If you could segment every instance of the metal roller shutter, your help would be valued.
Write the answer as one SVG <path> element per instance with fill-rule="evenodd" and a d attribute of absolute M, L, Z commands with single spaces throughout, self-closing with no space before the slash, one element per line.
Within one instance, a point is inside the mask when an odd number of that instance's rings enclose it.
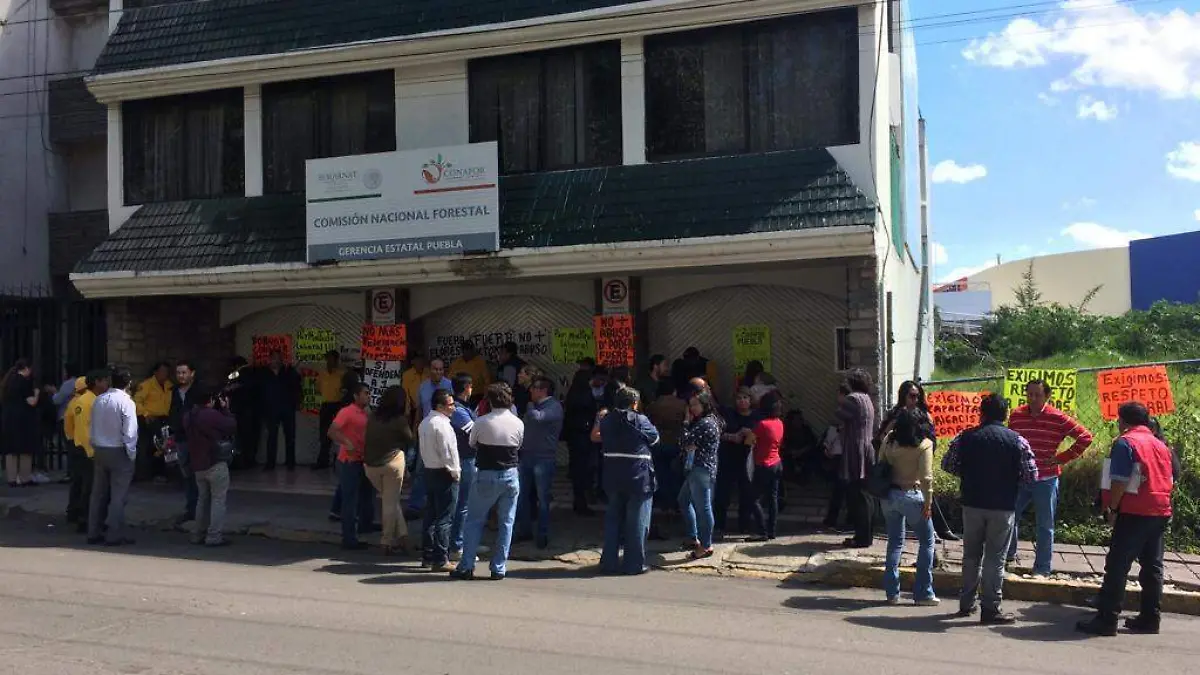
<path fill-rule="evenodd" d="M 813 421 L 825 420 L 834 410 L 840 374 L 835 371 L 835 329 L 847 323 L 846 300 L 807 290 L 778 286 L 731 286 L 687 295 L 651 308 L 648 316 L 651 350 L 675 360 L 690 346 L 696 346 L 706 358 L 717 361 L 718 373 L 717 394 L 725 399 L 731 395 L 734 381 L 732 336 L 734 327 L 741 324 L 767 324 L 771 329 L 773 370 L 781 391 Z"/>
<path fill-rule="evenodd" d="M 343 350 L 344 362 L 354 362 L 359 356 L 362 325 L 365 319 L 365 312 L 353 312 L 342 309 L 319 305 L 288 305 L 269 309 L 249 316 L 238 322 L 236 329 L 236 346 L 239 354 L 250 356 L 253 336 L 273 334 L 294 334 L 298 328 L 323 328 L 335 331 L 339 347 Z M 315 462 L 319 447 L 317 417 L 300 413 L 297 418 L 297 462 L 302 464 Z M 281 437 L 279 455 L 282 462 L 283 449 Z M 321 364 L 301 364 L 315 367 Z M 259 447 L 265 447 L 265 442 Z"/>

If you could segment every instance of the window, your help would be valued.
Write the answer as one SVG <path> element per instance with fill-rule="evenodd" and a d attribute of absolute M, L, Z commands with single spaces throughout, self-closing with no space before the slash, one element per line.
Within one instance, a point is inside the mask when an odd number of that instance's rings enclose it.
<path fill-rule="evenodd" d="M 891 178 L 890 185 L 892 239 L 898 253 L 902 258 L 907 237 L 906 220 L 905 197 L 903 189 L 904 181 L 904 167 L 900 143 L 898 139 L 899 127 L 892 125 L 890 140 L 890 160 L 889 173 Z"/>
<path fill-rule="evenodd" d="M 312 159 L 393 151 L 396 147 L 394 72 L 389 70 L 362 74 L 264 85 L 262 89 L 264 145 L 263 149 L 264 191 L 268 193 L 299 193 L 305 190 L 305 160 Z"/>
<path fill-rule="evenodd" d="M 579 47 L 476 60 L 469 64 L 470 142 L 498 141 L 501 172 L 507 174 L 590 166 L 616 165 L 622 162 L 620 48 L 619 42 L 605 42 Z"/>
<path fill-rule="evenodd" d="M 901 46 L 902 36 L 901 27 L 902 15 L 901 0 L 887 0 L 886 11 L 886 19 L 888 28 L 889 52 L 899 54 L 901 51 Z"/>
<path fill-rule="evenodd" d="M 245 195 L 243 123 L 243 96 L 241 88 L 172 97 L 126 102 L 122 106 L 125 203 L 132 204 Z"/>
<path fill-rule="evenodd" d="M 767 151 L 858 143 L 859 134 L 858 55 L 857 10 L 851 9 L 801 15 L 784 19 L 658 36 L 645 40 L 647 121 L 647 153 L 651 159 Z"/>
<path fill-rule="evenodd" d="M 834 370 L 838 372 L 844 372 L 850 369 L 849 336 L 850 329 L 847 327 L 835 327 L 835 343 L 834 347 L 835 357 Z"/>

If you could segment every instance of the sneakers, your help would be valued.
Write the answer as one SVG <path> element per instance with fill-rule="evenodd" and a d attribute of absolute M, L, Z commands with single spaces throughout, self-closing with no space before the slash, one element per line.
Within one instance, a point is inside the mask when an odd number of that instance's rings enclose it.
<path fill-rule="evenodd" d="M 898 596 L 891 596 L 886 598 L 886 602 L 888 605 L 897 606 L 901 604 L 901 598 Z"/>
<path fill-rule="evenodd" d="M 940 599 L 935 596 L 930 596 L 930 597 L 914 600 L 914 605 L 922 607 L 935 607 L 940 605 Z"/>
<path fill-rule="evenodd" d="M 454 569 L 447 561 L 442 563 L 435 563 L 431 565 L 430 570 L 435 573 L 447 573 Z"/>
<path fill-rule="evenodd" d="M 985 626 L 1006 625 L 1011 625 L 1017 622 L 1016 616 L 1010 613 L 1000 612 L 990 613 L 986 612 L 981 615 L 980 623 Z"/>
<path fill-rule="evenodd" d="M 465 570 L 455 569 L 449 572 L 449 577 L 451 580 L 468 581 L 474 580 L 474 570 Z"/>
<path fill-rule="evenodd" d="M 493 571 L 490 575 L 489 580 L 494 581 L 500 581 L 505 580 L 506 574 Z"/>
<path fill-rule="evenodd" d="M 1078 622 L 1076 626 L 1076 631 L 1086 634 L 1095 636 L 1108 637 L 1116 636 L 1118 631 L 1115 618 L 1111 621 L 1106 621 L 1098 615 L 1091 619 Z"/>
<path fill-rule="evenodd" d="M 51 480 L 45 473 L 39 472 L 35 472 L 32 477 L 31 482 L 38 485 L 43 485 L 51 482 Z"/>

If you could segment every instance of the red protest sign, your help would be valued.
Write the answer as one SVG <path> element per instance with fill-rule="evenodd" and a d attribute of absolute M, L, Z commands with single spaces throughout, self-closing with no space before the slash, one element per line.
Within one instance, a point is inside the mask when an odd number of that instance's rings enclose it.
<path fill-rule="evenodd" d="M 397 361 L 406 361 L 407 344 L 406 324 L 378 325 L 364 324 L 362 331 L 362 344 L 361 355 L 364 360 Z"/>
<path fill-rule="evenodd" d="M 1118 410 L 1123 403 L 1134 401 L 1144 404 L 1152 415 L 1168 414 L 1175 411 L 1175 404 L 1166 366 L 1154 366 L 1118 369 L 1102 371 L 1097 374 L 1097 394 L 1104 420 L 1117 420 Z"/>
<path fill-rule="evenodd" d="M 254 364 L 261 365 L 269 362 L 271 353 L 278 351 L 281 355 L 283 363 L 288 364 L 293 362 L 293 343 L 292 336 L 287 334 L 275 334 L 271 335 L 257 335 L 252 337 L 252 359 Z"/>
<path fill-rule="evenodd" d="M 608 367 L 623 366 L 632 366 L 634 362 L 634 334 L 633 319 L 632 315 L 622 315 L 594 316 L 594 330 L 595 336 L 597 364 Z"/>
<path fill-rule="evenodd" d="M 969 429 L 979 426 L 980 420 L 980 402 L 989 392 L 931 391 L 925 396 L 938 438 L 952 438 Z"/>

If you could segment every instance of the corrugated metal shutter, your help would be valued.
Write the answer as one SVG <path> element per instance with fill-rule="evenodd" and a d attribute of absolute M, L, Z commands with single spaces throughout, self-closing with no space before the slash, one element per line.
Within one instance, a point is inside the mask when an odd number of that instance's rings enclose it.
<path fill-rule="evenodd" d="M 236 323 L 236 346 L 239 354 L 250 356 L 253 335 L 284 334 L 294 334 L 298 328 L 324 328 L 334 330 L 345 361 L 350 362 L 357 360 L 359 355 L 362 326 L 366 312 L 355 312 L 319 305 L 291 305 L 272 308 L 249 316 Z M 311 415 L 299 414 L 297 420 L 297 462 L 302 464 L 315 462 L 319 447 L 317 418 Z M 281 436 L 279 454 L 282 462 L 283 449 Z M 320 364 L 301 364 L 312 366 Z"/>
<path fill-rule="evenodd" d="M 771 329 L 773 370 L 781 391 L 813 421 L 823 420 L 833 412 L 840 375 L 835 370 L 835 327 L 847 325 L 846 300 L 807 290 L 778 286 L 734 286 L 695 293 L 668 301 L 649 310 L 649 328 L 651 351 L 676 359 L 690 346 L 696 346 L 706 358 L 717 361 L 718 373 L 717 394 L 724 399 L 730 396 L 736 376 L 732 371 L 733 357 L 733 327 L 741 324 L 767 324 Z"/>

